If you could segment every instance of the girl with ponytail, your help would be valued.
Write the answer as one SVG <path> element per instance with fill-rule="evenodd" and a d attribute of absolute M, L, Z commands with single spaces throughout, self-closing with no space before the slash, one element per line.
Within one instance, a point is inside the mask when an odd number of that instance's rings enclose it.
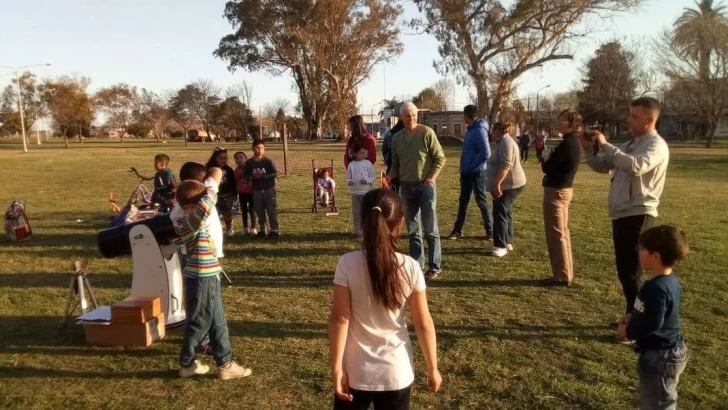
<path fill-rule="evenodd" d="M 378 189 L 367 192 L 362 201 L 361 218 L 364 250 L 344 254 L 337 264 L 334 281 L 334 294 L 329 325 L 330 362 L 335 393 L 334 409 L 364 409 L 373 403 L 375 409 L 409 409 L 410 396 L 414 375 L 411 343 L 405 321 L 406 311 L 405 306 L 409 305 L 414 326 L 426 363 L 429 389 L 435 393 L 443 380 L 437 368 L 436 341 L 435 330 L 426 299 L 424 275 L 418 262 L 399 252 L 396 243 L 404 222 L 405 204 L 401 197 L 391 190 Z"/>

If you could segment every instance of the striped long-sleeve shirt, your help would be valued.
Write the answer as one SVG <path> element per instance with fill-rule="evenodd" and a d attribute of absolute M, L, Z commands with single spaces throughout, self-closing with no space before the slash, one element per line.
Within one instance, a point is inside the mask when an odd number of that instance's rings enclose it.
<path fill-rule="evenodd" d="M 184 276 L 192 278 L 208 277 L 217 275 L 223 271 L 215 254 L 215 246 L 213 240 L 205 227 L 206 221 L 210 216 L 211 212 L 215 209 L 215 204 L 217 200 L 217 194 L 212 190 L 208 190 L 206 195 L 200 200 L 193 211 L 185 216 L 177 227 L 178 233 L 181 237 L 185 246 L 187 257 L 187 261 L 183 271 Z"/>

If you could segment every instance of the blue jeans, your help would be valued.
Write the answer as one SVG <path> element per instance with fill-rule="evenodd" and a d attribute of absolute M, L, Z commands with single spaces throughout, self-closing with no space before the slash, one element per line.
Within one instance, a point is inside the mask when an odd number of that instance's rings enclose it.
<path fill-rule="evenodd" d="M 671 350 L 648 350 L 640 352 L 638 358 L 638 377 L 642 408 L 648 410 L 672 410 L 677 409 L 677 387 L 680 376 L 686 366 L 688 359 L 687 349 L 684 343 L 680 344 Z"/>
<path fill-rule="evenodd" d="M 469 204 L 472 195 L 474 192 L 476 203 L 480 210 L 483 221 L 484 230 L 487 235 L 492 235 L 493 229 L 493 219 L 487 203 L 486 190 L 486 171 L 482 171 L 465 175 L 461 174 L 460 179 L 460 189 L 459 206 L 456 221 L 452 232 L 461 233 L 466 218 Z"/>
<path fill-rule="evenodd" d="M 516 198 L 522 191 L 523 186 L 515 189 L 503 190 L 501 198 L 493 198 L 493 212 L 494 216 L 493 235 L 493 246 L 496 248 L 505 248 L 507 244 L 512 244 L 515 233 L 513 215 L 513 204 Z"/>
<path fill-rule="evenodd" d="M 401 196 L 405 200 L 407 208 L 405 218 L 409 236 L 409 250 L 410 256 L 418 261 L 424 267 L 422 235 L 423 231 L 428 246 L 428 270 L 440 270 L 442 257 L 441 246 L 436 211 L 437 200 L 436 195 L 436 187 L 422 184 L 414 184 L 402 183 L 400 189 Z"/>
<path fill-rule="evenodd" d="M 220 281 L 218 276 L 195 279 L 184 277 L 184 283 L 185 307 L 187 318 L 179 362 L 182 367 L 189 367 L 196 358 L 196 349 L 205 338 L 209 337 L 215 362 L 219 366 L 230 361 L 232 355 L 227 324 L 222 304 Z"/>

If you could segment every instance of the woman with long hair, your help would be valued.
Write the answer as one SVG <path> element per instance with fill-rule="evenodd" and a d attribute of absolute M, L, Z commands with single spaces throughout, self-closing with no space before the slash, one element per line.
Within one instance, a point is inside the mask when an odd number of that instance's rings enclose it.
<path fill-rule="evenodd" d="M 222 170 L 223 176 L 219 186 L 218 199 L 216 206 L 219 213 L 222 217 L 224 222 L 227 235 L 231 236 L 234 234 L 232 222 L 233 214 L 233 208 L 237 193 L 234 170 L 228 164 L 228 153 L 226 148 L 218 147 L 213 150 L 213 152 L 206 165 L 207 169 L 218 167 Z"/>
<path fill-rule="evenodd" d="M 344 159 L 345 168 L 348 168 L 349 163 L 354 159 L 355 153 L 351 151 L 354 145 L 359 144 L 367 150 L 367 159 L 374 165 L 376 165 L 376 139 L 366 131 L 364 120 L 361 115 L 354 115 L 348 119 L 348 126 L 351 131 L 351 136 L 347 141 Z"/>
<path fill-rule="evenodd" d="M 551 265 L 552 277 L 545 280 L 545 284 L 551 286 L 569 286 L 573 279 L 573 261 L 569 228 L 568 224 L 569 206 L 572 199 L 574 178 L 580 163 L 582 152 L 579 135 L 582 131 L 582 116 L 576 110 L 564 110 L 559 116 L 557 121 L 559 132 L 563 135 L 563 139 L 556 147 L 553 152 L 541 161 L 542 170 L 544 174 L 543 181 L 544 192 L 543 199 L 543 212 L 546 241 Z"/>
<path fill-rule="evenodd" d="M 364 250 L 347 253 L 340 258 L 335 272 L 333 301 L 328 327 L 331 369 L 335 393 L 334 409 L 364 409 L 373 403 L 375 409 L 408 409 L 414 376 L 412 347 L 405 320 L 407 304 L 427 367 L 428 388 L 435 393 L 443 382 L 437 366 L 436 340 L 434 324 L 429 311 L 425 290 L 425 279 L 419 263 L 410 257 L 399 252 L 396 243 L 404 222 L 405 206 L 403 199 L 392 190 L 378 189 L 368 192 L 363 198 L 361 210 Z"/>

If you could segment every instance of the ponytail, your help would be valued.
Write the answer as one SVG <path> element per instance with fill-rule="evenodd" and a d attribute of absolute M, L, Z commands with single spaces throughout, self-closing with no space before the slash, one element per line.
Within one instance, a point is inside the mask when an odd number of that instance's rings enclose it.
<path fill-rule="evenodd" d="M 404 305 L 406 298 L 404 291 L 402 270 L 397 255 L 398 249 L 396 243 L 404 215 L 404 201 L 393 191 L 385 189 L 379 189 L 368 192 L 364 197 L 362 203 L 362 227 L 364 248 L 374 299 L 389 310 L 399 309 Z"/>

